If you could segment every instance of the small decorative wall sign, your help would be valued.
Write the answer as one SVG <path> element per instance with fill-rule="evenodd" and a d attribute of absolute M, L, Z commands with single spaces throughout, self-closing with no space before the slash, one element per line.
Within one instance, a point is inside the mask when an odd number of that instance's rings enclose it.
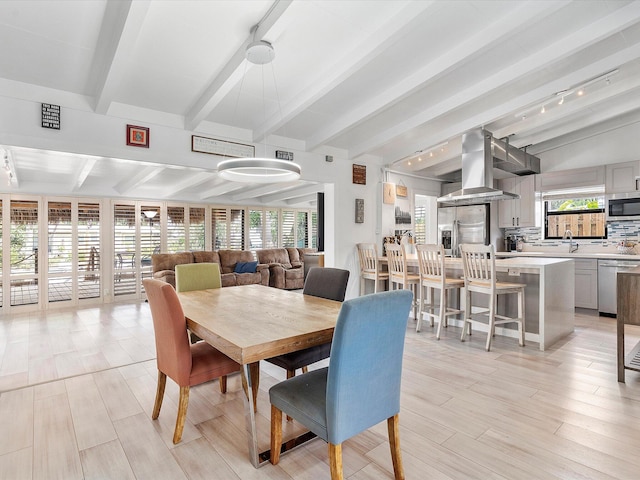
<path fill-rule="evenodd" d="M 47 128 L 60 130 L 60 106 L 44 103 L 42 103 L 41 106 L 42 110 L 41 117 L 41 125 L 43 128 Z"/>
<path fill-rule="evenodd" d="M 127 125 L 127 145 L 140 147 L 149 148 L 149 128 L 138 126 L 131 125 Z"/>
<path fill-rule="evenodd" d="M 355 223 L 364 223 L 364 199 L 355 199 Z"/>
<path fill-rule="evenodd" d="M 197 152 L 236 158 L 251 157 L 255 157 L 255 147 L 251 145 L 247 145 L 228 141 L 192 135 L 192 152 Z"/>
<path fill-rule="evenodd" d="M 292 161 L 294 160 L 294 156 L 293 152 L 283 151 L 279 150 L 275 150 L 275 155 L 276 159 L 280 159 L 285 160 Z"/>
<path fill-rule="evenodd" d="M 408 189 L 407 188 L 404 184 L 400 183 L 396 185 L 396 196 L 399 197 L 407 197 L 408 193 Z"/>
<path fill-rule="evenodd" d="M 353 164 L 352 169 L 353 180 L 352 181 L 353 184 L 357 184 L 366 185 L 366 166 L 364 165 Z"/>

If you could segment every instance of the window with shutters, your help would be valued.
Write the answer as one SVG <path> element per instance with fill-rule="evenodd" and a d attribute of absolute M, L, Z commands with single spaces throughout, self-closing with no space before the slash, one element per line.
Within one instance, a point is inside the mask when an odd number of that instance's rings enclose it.
<path fill-rule="evenodd" d="M 303 248 L 308 247 L 308 228 L 309 224 L 308 219 L 308 212 L 304 211 L 297 211 L 297 217 L 296 246 L 299 248 Z"/>
<path fill-rule="evenodd" d="M 100 205 L 96 203 L 86 203 L 80 202 L 78 206 L 77 235 L 77 249 L 78 247 L 77 268 L 79 277 L 78 286 L 78 299 L 96 298 L 100 297 L 102 276 L 100 240 L 101 229 L 100 214 Z"/>
<path fill-rule="evenodd" d="M 200 251 L 205 250 L 205 208 L 201 207 L 196 207 L 194 208 L 189 208 L 189 245 L 188 250 L 193 251 Z"/>
<path fill-rule="evenodd" d="M 228 210 L 225 208 L 212 208 L 212 250 L 227 249 L 228 247 L 228 226 L 227 222 L 228 216 Z"/>
<path fill-rule="evenodd" d="M 141 222 L 140 237 L 140 270 L 141 280 L 152 276 L 152 270 L 151 255 L 154 253 L 160 253 L 161 223 L 160 207 L 156 206 L 148 206 L 142 205 L 140 218 Z M 136 269 L 139 266 L 135 265 Z"/>
<path fill-rule="evenodd" d="M 136 293 L 136 270 L 134 266 L 136 250 L 136 226 L 137 224 L 134 205 L 114 205 L 114 273 L 114 279 L 113 292 L 115 296 L 118 296 Z"/>
<path fill-rule="evenodd" d="M 244 229 L 245 209 L 231 208 L 212 208 L 212 214 L 213 250 L 225 249 L 242 250 L 245 248 L 245 234 Z"/>
<path fill-rule="evenodd" d="M 295 211 L 291 210 L 282 210 L 282 247 L 295 247 L 295 232 Z"/>
<path fill-rule="evenodd" d="M 48 202 L 47 211 L 47 244 L 48 278 L 47 286 L 49 302 L 71 300 L 72 296 L 73 260 L 72 208 L 70 202 Z"/>
<path fill-rule="evenodd" d="M 414 242 L 418 244 L 422 244 L 426 243 L 426 223 L 427 209 L 425 205 L 416 205 L 414 211 Z"/>
<path fill-rule="evenodd" d="M 278 246 L 278 211 L 265 209 L 249 209 L 249 249 L 253 250 L 265 248 L 274 248 Z"/>
<path fill-rule="evenodd" d="M 11 306 L 17 305 L 38 304 L 38 299 L 38 202 L 32 201 L 11 200 L 10 207 L 10 297 Z"/>
<path fill-rule="evenodd" d="M 317 243 L 318 233 L 318 229 L 317 212 L 318 211 L 315 210 L 311 211 L 311 243 L 309 246 L 313 248 L 317 248 L 318 247 Z"/>
<path fill-rule="evenodd" d="M 167 211 L 167 252 L 170 253 L 182 252 L 186 250 L 185 239 L 186 235 L 185 222 L 185 207 L 168 206 Z M 158 251 L 153 253 L 160 253 L 159 245 L 160 244 L 158 240 Z"/>

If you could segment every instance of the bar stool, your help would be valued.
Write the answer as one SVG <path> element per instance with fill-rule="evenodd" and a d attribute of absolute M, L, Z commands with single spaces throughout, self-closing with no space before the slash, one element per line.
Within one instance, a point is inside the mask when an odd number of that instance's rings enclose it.
<path fill-rule="evenodd" d="M 381 270 L 378 258 L 378 251 L 376 243 L 358 243 L 357 246 L 360 269 L 360 295 L 364 295 L 365 289 L 365 284 L 364 280 L 374 280 L 374 293 L 378 292 L 379 281 L 388 281 L 389 277 L 389 273 Z"/>
<path fill-rule="evenodd" d="M 420 274 L 409 272 L 407 266 L 407 260 L 404 246 L 395 244 L 386 244 L 386 251 L 388 260 L 389 276 L 389 290 L 392 290 L 393 284 L 400 285 L 402 289 L 411 290 L 414 296 L 413 306 L 414 318 L 418 320 L 417 309 L 417 289 L 420 283 Z"/>
<path fill-rule="evenodd" d="M 462 258 L 464 274 L 466 297 L 465 307 L 466 311 L 461 337 L 463 342 L 468 328 L 471 335 L 471 325 L 474 320 L 471 319 L 472 310 L 471 299 L 471 293 L 475 292 L 489 295 L 489 308 L 474 313 L 489 315 L 489 329 L 486 344 L 486 350 L 490 351 L 491 341 L 495 333 L 495 326 L 510 323 L 518 323 L 519 345 L 524 347 L 524 336 L 525 326 L 524 307 L 525 303 L 524 296 L 525 285 L 520 283 L 500 282 L 496 280 L 495 259 L 495 253 L 492 245 L 462 244 L 460 248 Z M 504 294 L 518 294 L 518 317 L 514 318 L 496 314 L 497 297 Z"/>
<path fill-rule="evenodd" d="M 448 294 L 450 290 L 457 290 L 458 304 L 460 306 L 460 289 L 464 288 L 464 280 L 460 278 L 454 278 L 446 277 L 445 270 L 445 253 L 442 245 L 430 244 L 418 244 L 416 247 L 419 267 L 420 283 L 418 319 L 415 332 L 420 332 L 423 315 L 425 312 L 430 318 L 430 326 L 434 327 L 434 319 L 438 319 L 436 338 L 440 339 L 442 325 L 448 326 L 448 316 L 464 313 L 464 310 L 448 307 Z M 434 289 L 440 289 L 439 312 L 435 315 Z M 427 312 L 423 310 L 425 305 L 424 292 L 428 287 L 430 301 Z"/>

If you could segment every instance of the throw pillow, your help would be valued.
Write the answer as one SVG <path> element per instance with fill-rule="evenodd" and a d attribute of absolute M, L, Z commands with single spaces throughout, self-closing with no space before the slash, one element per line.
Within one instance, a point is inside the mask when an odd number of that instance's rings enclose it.
<path fill-rule="evenodd" d="M 237 262 L 234 269 L 234 273 L 255 273 L 257 270 L 258 261 L 253 261 L 255 262 Z"/>

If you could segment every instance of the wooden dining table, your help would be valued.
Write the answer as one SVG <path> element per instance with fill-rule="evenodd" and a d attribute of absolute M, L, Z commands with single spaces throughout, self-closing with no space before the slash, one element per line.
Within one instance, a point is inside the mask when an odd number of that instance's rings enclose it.
<path fill-rule="evenodd" d="M 340 302 L 261 285 L 246 285 L 184 292 L 178 294 L 190 330 L 223 353 L 242 365 L 242 374 L 252 392 L 258 392 L 260 360 L 330 342 L 341 306 Z M 256 424 L 256 406 L 253 395 L 247 395 L 245 403 L 246 424 L 248 435 L 250 460 L 256 468 L 268 461 L 270 451 L 259 452 Z M 288 441 L 289 445 L 297 443 Z"/>

